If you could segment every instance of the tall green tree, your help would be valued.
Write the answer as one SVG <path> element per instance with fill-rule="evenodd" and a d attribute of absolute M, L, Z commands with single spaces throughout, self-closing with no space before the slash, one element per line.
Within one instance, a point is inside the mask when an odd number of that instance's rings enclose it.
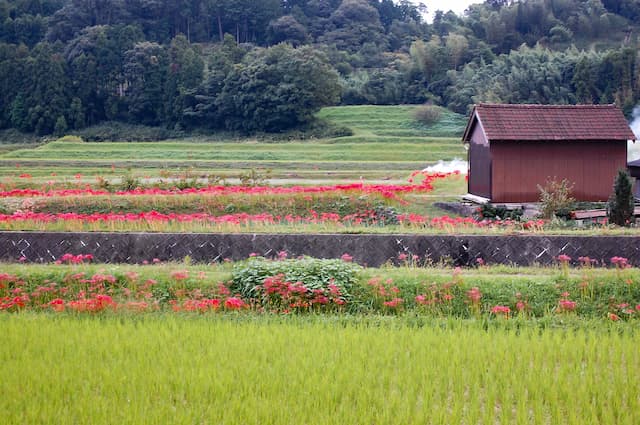
<path fill-rule="evenodd" d="M 112 120 L 124 117 L 122 112 L 125 90 L 127 83 L 124 76 L 124 52 L 132 49 L 135 43 L 143 39 L 143 34 L 137 27 L 119 25 L 117 26 L 97 26 L 85 28 L 73 39 L 66 44 L 64 54 L 68 64 L 74 93 L 84 107 L 85 123 L 89 125 L 98 123 L 104 120 Z M 69 120 L 70 123 L 80 123 L 80 120 Z"/>
<path fill-rule="evenodd" d="M 337 73 L 328 62 L 325 56 L 308 45 L 297 49 L 285 44 L 281 44 L 270 48 L 259 51 L 243 65 L 235 68 L 225 80 L 223 89 L 217 99 L 216 103 L 226 127 L 233 130 L 256 131 L 282 131 L 309 122 L 321 107 L 333 104 L 339 100 L 340 89 Z"/>
<path fill-rule="evenodd" d="M 66 67 L 66 63 L 60 53 L 54 51 L 53 47 L 47 43 L 40 43 L 34 48 L 26 62 L 24 80 L 17 98 L 14 102 L 12 114 L 12 120 L 17 127 L 27 131 L 33 131 L 40 135 L 51 134 L 54 130 L 57 121 L 65 117 L 70 100 L 70 84 Z"/>
<path fill-rule="evenodd" d="M 124 75 L 127 84 L 124 94 L 129 119 L 133 122 L 149 125 L 157 125 L 162 124 L 165 118 L 164 113 L 163 93 L 168 65 L 168 60 L 165 48 L 157 43 L 145 42 L 140 42 L 135 44 L 133 48 L 125 52 Z"/>
<path fill-rule="evenodd" d="M 170 125 L 174 125 L 182 122 L 183 111 L 187 108 L 187 99 L 195 93 L 202 83 L 203 77 L 204 63 L 199 53 L 190 44 L 185 36 L 179 35 L 172 40 L 168 50 L 168 68 L 163 92 L 164 98 L 164 122 Z"/>
<path fill-rule="evenodd" d="M 373 43 L 381 48 L 385 48 L 387 42 L 383 27 L 377 10 L 373 7 L 365 0 L 343 0 L 339 7 L 331 14 L 330 19 L 331 29 L 322 36 L 320 40 L 328 44 L 335 44 L 339 49 L 348 51 L 353 53 L 360 49 L 364 43 Z"/>

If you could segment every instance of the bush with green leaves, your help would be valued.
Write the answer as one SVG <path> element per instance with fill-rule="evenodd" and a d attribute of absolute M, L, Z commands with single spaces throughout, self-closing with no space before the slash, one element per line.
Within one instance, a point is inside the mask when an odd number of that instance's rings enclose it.
<path fill-rule="evenodd" d="M 552 179 L 546 182 L 544 187 L 538 185 L 540 196 L 540 214 L 542 218 L 551 218 L 555 217 L 564 218 L 569 218 L 571 210 L 575 207 L 575 199 L 571 196 L 573 185 L 569 180 L 565 179 L 559 181 Z"/>
<path fill-rule="evenodd" d="M 265 279 L 282 274 L 287 281 L 294 283 L 301 282 L 310 290 L 319 289 L 327 289 L 330 284 L 336 285 L 340 290 L 343 297 L 348 300 L 351 296 L 354 287 L 358 281 L 358 274 L 362 268 L 357 264 L 337 259 L 319 259 L 307 257 L 296 259 L 270 260 L 261 257 L 253 257 L 245 261 L 239 262 L 234 265 L 230 290 L 235 294 L 238 294 L 247 299 L 254 299 L 259 298 L 259 286 L 264 284 Z"/>

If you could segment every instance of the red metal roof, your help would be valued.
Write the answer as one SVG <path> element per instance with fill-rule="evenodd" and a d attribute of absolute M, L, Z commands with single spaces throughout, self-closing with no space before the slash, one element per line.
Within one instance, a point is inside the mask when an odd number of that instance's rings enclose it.
<path fill-rule="evenodd" d="M 463 137 L 464 141 L 469 141 L 473 129 L 477 123 L 481 125 L 486 135 L 488 140 L 619 140 L 636 140 L 621 110 L 614 105 L 544 105 L 522 104 L 478 104 L 474 108 Z"/>

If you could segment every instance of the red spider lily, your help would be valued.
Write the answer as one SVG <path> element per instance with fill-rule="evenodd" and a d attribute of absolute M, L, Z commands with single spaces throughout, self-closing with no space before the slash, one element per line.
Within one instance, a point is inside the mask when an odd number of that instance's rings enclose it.
<path fill-rule="evenodd" d="M 171 271 L 170 274 L 171 278 L 172 278 L 177 281 L 181 281 L 185 280 L 189 278 L 189 272 L 186 270 L 174 270 L 176 271 Z"/>
<path fill-rule="evenodd" d="M 608 313 L 608 319 L 612 321 L 619 321 L 620 319 L 620 318 L 617 314 L 613 313 Z"/>
<path fill-rule="evenodd" d="M 220 282 L 217 286 L 217 293 L 222 296 L 227 296 L 231 294 L 230 290 L 229 289 L 224 283 Z"/>
<path fill-rule="evenodd" d="M 18 283 L 22 281 L 21 280 L 18 276 L 6 273 L 0 273 L 0 288 L 4 287 L 4 284 L 14 283 Z"/>
<path fill-rule="evenodd" d="M 237 297 L 230 297 L 225 300 L 224 305 L 225 309 L 230 310 L 239 310 L 246 307 L 247 306 L 243 300 Z"/>
<path fill-rule="evenodd" d="M 115 276 L 108 274 L 104 274 L 96 273 L 98 274 L 94 274 L 89 280 L 88 283 L 95 284 L 102 284 L 106 283 L 110 284 L 114 284 L 117 282 L 117 278 Z"/>
<path fill-rule="evenodd" d="M 70 309 L 79 312 L 99 312 L 104 310 L 108 308 L 112 308 L 116 309 L 117 305 L 114 301 L 111 296 L 102 294 L 98 294 L 91 298 L 80 298 L 74 301 L 70 301 L 65 305 Z"/>
<path fill-rule="evenodd" d="M 124 274 L 127 280 L 132 283 L 137 281 L 139 278 L 139 273 L 138 273 L 134 271 L 126 271 Z"/>
<path fill-rule="evenodd" d="M 482 296 L 482 294 L 479 288 L 477 287 L 473 287 L 468 291 L 467 292 L 467 296 L 473 305 L 476 305 L 480 303 L 480 300 Z"/>
<path fill-rule="evenodd" d="M 577 306 L 577 302 L 568 300 L 569 299 L 561 299 L 559 302 L 559 309 L 562 311 L 566 312 L 570 312 L 575 310 Z"/>
<path fill-rule="evenodd" d="M 358 183 L 318 186 L 301 186 L 281 187 L 259 186 L 209 186 L 204 188 L 168 189 L 149 188 L 145 189 L 138 188 L 133 190 L 111 193 L 105 190 L 83 189 L 70 189 L 42 191 L 31 189 L 17 189 L 0 192 L 0 197 L 31 197 L 35 196 L 48 197 L 83 196 L 98 196 L 105 195 L 126 196 L 149 195 L 172 195 L 195 194 L 227 195 L 240 194 L 305 194 L 335 192 L 345 192 L 356 191 L 366 193 L 378 193 L 385 197 L 394 197 L 398 194 L 407 193 L 428 192 L 433 189 L 432 183 L 436 180 L 445 178 L 456 173 L 436 173 L 427 174 L 421 184 L 417 185 L 369 184 Z M 78 181 L 83 177 L 80 173 L 75 176 Z"/>
<path fill-rule="evenodd" d="M 556 257 L 557 261 L 558 261 L 563 264 L 566 264 L 571 261 L 571 257 L 565 254 L 561 254 Z"/>
<path fill-rule="evenodd" d="M 0 297 L 0 311 L 5 310 L 18 310 L 24 308 L 29 301 L 28 295 L 20 295 L 22 296 L 8 297 Z"/>
<path fill-rule="evenodd" d="M 51 300 L 48 304 L 54 311 L 58 312 L 62 312 L 65 308 L 65 304 L 64 300 L 60 298 L 58 298 Z"/>
<path fill-rule="evenodd" d="M 220 300 L 214 298 L 212 299 L 188 299 L 184 300 L 180 309 L 184 311 L 193 311 L 204 312 L 212 310 L 217 310 L 220 306 Z"/>
<path fill-rule="evenodd" d="M 615 256 L 610 259 L 612 264 L 616 266 L 616 268 L 618 268 L 622 269 L 631 267 L 631 266 L 628 261 L 628 259 L 624 257 Z"/>
<path fill-rule="evenodd" d="M 582 256 L 578 258 L 578 260 L 584 268 L 585 267 L 589 267 L 594 264 L 598 262 L 597 261 L 596 259 L 591 259 L 590 257 L 586 256 Z"/>
<path fill-rule="evenodd" d="M 245 213 L 229 214 L 218 216 L 202 213 L 181 214 L 175 213 L 162 214 L 156 211 L 133 213 L 95 213 L 91 214 L 71 213 L 62 213 L 54 214 L 19 211 L 12 214 L 0 214 L 0 224 L 7 223 L 33 222 L 38 225 L 60 222 L 78 222 L 83 224 L 104 223 L 192 223 L 242 226 L 254 224 L 266 225 L 277 224 L 287 225 L 310 224 L 365 225 L 377 224 L 378 218 L 374 212 L 352 214 L 343 216 L 333 213 L 323 213 L 319 214 L 312 210 L 308 216 L 290 215 L 281 216 L 267 213 L 251 214 Z M 479 222 L 469 217 L 462 217 L 452 218 L 447 216 L 437 217 L 431 217 L 414 214 L 401 215 L 397 216 L 400 224 L 407 225 L 422 226 L 441 229 L 448 229 L 461 226 L 466 227 L 513 226 L 516 222 L 491 222 L 483 221 Z M 160 260 L 154 259 L 154 263 Z"/>
<path fill-rule="evenodd" d="M 417 303 L 423 305 L 428 305 L 433 303 L 435 301 L 432 299 L 428 299 L 425 295 L 421 294 L 420 294 L 415 297 L 416 304 Z"/>
<path fill-rule="evenodd" d="M 352 262 L 353 258 L 352 256 L 346 253 L 344 253 L 341 257 L 342 261 L 347 262 Z"/>
<path fill-rule="evenodd" d="M 396 297 L 391 300 L 383 302 L 383 305 L 390 308 L 397 308 L 405 301 L 401 298 Z"/>
<path fill-rule="evenodd" d="M 289 312 L 293 309 L 305 309 L 316 306 L 325 306 L 332 303 L 336 305 L 343 305 L 345 301 L 342 296 L 341 289 L 332 281 L 324 288 L 310 289 L 301 282 L 290 283 L 286 280 L 284 274 L 279 274 L 265 278 L 264 283 L 256 288 L 262 295 L 263 302 L 272 310 L 282 312 Z"/>
<path fill-rule="evenodd" d="M 497 315 L 502 315 L 507 318 L 508 318 L 511 311 L 510 307 L 507 306 L 497 305 L 491 309 L 491 313 Z"/>
<path fill-rule="evenodd" d="M 143 312 L 148 311 L 151 307 L 152 306 L 148 303 L 143 301 L 129 301 L 124 304 L 121 306 L 125 309 L 134 312 Z"/>
<path fill-rule="evenodd" d="M 64 253 L 54 264 L 81 264 L 85 262 L 89 262 L 93 260 L 93 254 L 84 254 L 86 255 L 80 254 L 76 255 L 68 253 Z"/>

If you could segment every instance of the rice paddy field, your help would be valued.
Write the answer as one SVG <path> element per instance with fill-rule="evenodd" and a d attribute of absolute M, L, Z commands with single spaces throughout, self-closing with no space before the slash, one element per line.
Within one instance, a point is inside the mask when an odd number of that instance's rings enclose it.
<path fill-rule="evenodd" d="M 486 325 L 461 321 L 407 321 L 383 318 L 369 318 L 358 321 L 337 317 L 288 318 L 147 316 L 141 318 L 119 317 L 50 317 L 46 315 L 0 315 L 3 338 L 0 355 L 3 366 L 0 403 L 4 423 L 104 424 L 111 423 L 136 424 L 156 423 L 289 424 L 635 424 L 640 420 L 639 379 L 640 353 L 637 349 L 637 329 L 584 324 L 577 329 L 543 329 L 502 323 Z"/>

